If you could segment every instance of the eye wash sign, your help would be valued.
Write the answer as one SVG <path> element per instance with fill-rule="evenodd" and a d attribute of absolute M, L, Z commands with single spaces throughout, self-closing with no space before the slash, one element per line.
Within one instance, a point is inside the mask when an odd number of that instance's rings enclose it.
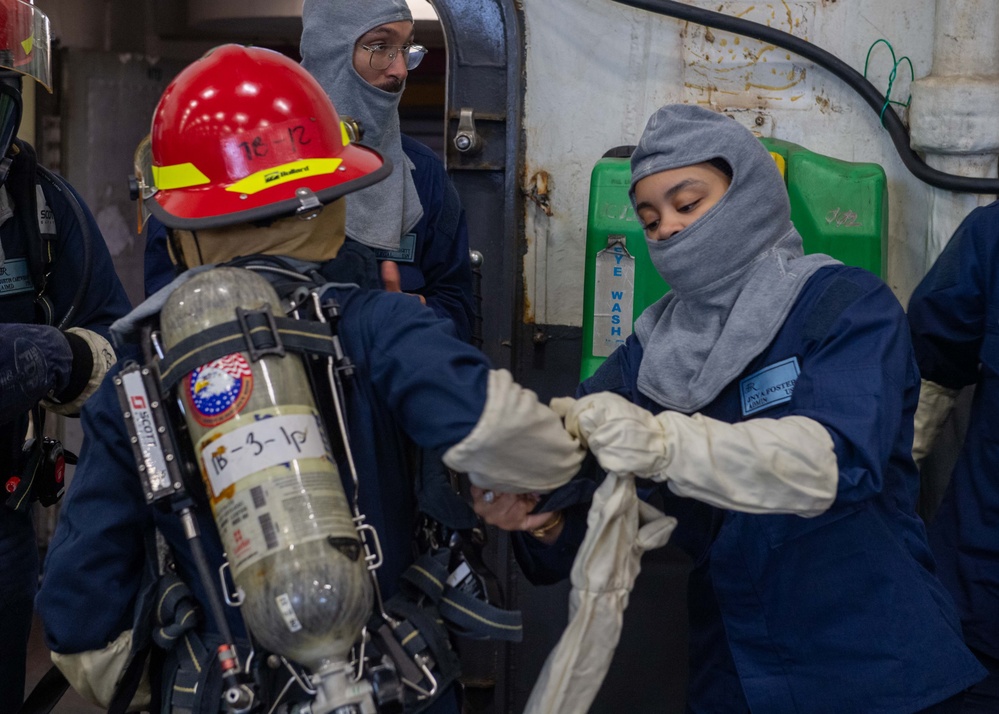
<path fill-rule="evenodd" d="M 610 235 L 607 247 L 597 255 L 593 323 L 593 356 L 607 357 L 632 334 L 635 273 L 635 258 L 627 251 L 624 235 Z"/>

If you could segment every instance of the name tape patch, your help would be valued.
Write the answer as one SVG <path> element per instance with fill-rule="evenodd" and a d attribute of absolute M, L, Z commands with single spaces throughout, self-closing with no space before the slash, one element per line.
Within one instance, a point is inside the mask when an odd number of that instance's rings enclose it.
<path fill-rule="evenodd" d="M 376 260 L 389 260 L 400 263 L 411 263 L 415 261 L 416 233 L 407 233 L 401 237 L 399 248 L 394 250 L 390 249 L 375 249 Z"/>
<path fill-rule="evenodd" d="M 747 416 L 791 400 L 796 381 L 800 371 L 797 357 L 793 357 L 770 365 L 740 381 L 740 391 L 742 415 Z"/>
<path fill-rule="evenodd" d="M 28 261 L 24 259 L 7 259 L 0 267 L 0 296 L 8 296 L 33 291 L 34 289 L 29 272 Z"/>

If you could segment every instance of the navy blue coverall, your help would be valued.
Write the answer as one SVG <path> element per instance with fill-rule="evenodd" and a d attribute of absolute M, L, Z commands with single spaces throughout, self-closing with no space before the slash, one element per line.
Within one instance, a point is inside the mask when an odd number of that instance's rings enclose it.
<path fill-rule="evenodd" d="M 16 214 L 0 224 L 0 237 L 5 258 L 0 271 L 0 319 L 7 334 L 16 334 L 21 346 L 5 341 L 0 353 L 0 406 L 0 482 L 8 483 L 18 468 L 29 420 L 28 393 L 37 398 L 64 386 L 73 362 L 65 339 L 54 329 L 17 330 L 10 325 L 36 325 L 42 322 L 35 304 L 36 290 L 30 279 L 29 242 L 40 237 L 27 235 Z M 55 324 L 73 307 L 73 313 L 65 328 L 82 327 L 107 337 L 110 324 L 131 309 L 98 226 L 78 194 L 72 193 L 86 217 L 91 258 L 89 267 L 84 259 L 85 235 L 68 196 L 62 191 L 74 191 L 63 181 L 60 189 L 43 180 L 38 182 L 55 223 L 58 238 L 54 244 L 46 293 L 52 304 Z M 24 697 L 26 649 L 38 576 L 38 556 L 30 510 L 20 513 L 0 504 L 0 711 L 15 711 Z M 51 216 L 39 215 L 39 220 L 47 221 Z"/>
<path fill-rule="evenodd" d="M 921 377 L 951 390 L 975 385 L 968 431 L 941 505 L 928 529 L 941 580 L 956 600 L 966 640 L 990 670 L 990 678 L 969 693 L 965 712 L 990 712 L 999 710 L 999 524 L 996 515 L 999 510 L 999 268 L 999 202 L 975 209 L 964 220 L 909 300 L 908 317 Z"/>
<path fill-rule="evenodd" d="M 693 558 L 694 568 L 689 579 L 690 665 L 688 713 L 840 714 L 911 714 L 923 711 L 952 711 L 962 691 L 985 675 L 963 641 L 952 600 L 936 577 L 922 522 L 915 511 L 919 480 L 910 454 L 919 380 L 901 307 L 887 286 L 867 271 L 840 266 L 820 269 L 809 279 L 773 342 L 700 413 L 731 424 L 757 418 L 808 417 L 823 425 L 831 436 L 840 472 L 836 501 L 817 517 L 733 512 L 674 495 L 664 484 L 651 486 L 665 511 L 680 521 L 670 540 Z M 565 531 L 551 548 L 519 533 L 515 541 L 519 560 L 530 578 L 543 583 L 566 574 L 585 529 L 585 511 L 569 508 Z M 639 391 L 636 378 L 645 352 L 634 334 L 579 389 L 580 394 L 610 390 L 657 414 L 664 409 Z M 746 414 L 741 387 L 769 381 L 794 383 L 792 394 Z"/>

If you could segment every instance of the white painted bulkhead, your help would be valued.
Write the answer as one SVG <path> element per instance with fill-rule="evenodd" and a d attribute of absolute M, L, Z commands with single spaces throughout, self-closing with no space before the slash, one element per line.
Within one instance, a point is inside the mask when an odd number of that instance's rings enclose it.
<path fill-rule="evenodd" d="M 760 134 L 790 141 L 838 159 L 880 163 L 888 176 L 890 233 L 886 279 L 903 303 L 964 214 L 994 197 L 951 193 L 925 185 L 906 171 L 876 113 L 837 76 L 785 50 L 753 40 L 603 0 L 522 0 L 526 52 L 524 80 L 524 188 L 537 173 L 547 177 L 549 215 L 526 197 L 523 202 L 527 251 L 525 258 L 526 318 L 537 323 L 578 326 L 582 321 L 585 229 L 590 170 L 607 148 L 636 142 L 650 113 L 666 102 L 697 102 L 730 113 Z M 685 0 L 689 4 L 773 26 L 825 48 L 862 73 L 870 47 L 881 38 L 891 43 L 897 56 L 911 59 L 916 81 L 911 83 L 907 65 L 900 64 L 890 98 L 904 102 L 912 91 L 911 123 L 913 144 L 934 168 L 970 176 L 995 176 L 999 136 L 999 5 L 993 0 L 765 0 Z M 109 44 L 111 1 L 86 11 L 72 0 L 46 0 L 45 7 L 64 46 L 100 48 Z M 218 1 L 189 3 L 188 21 L 208 25 L 256 18 L 262 12 L 293 17 L 300 12 L 301 0 L 269 3 Z M 891 54 L 882 42 L 871 51 L 869 79 L 884 92 L 892 69 Z M 416 17 L 435 16 L 429 0 L 411 0 Z M 146 40 L 146 52 L 163 51 L 162 40 Z"/>
<path fill-rule="evenodd" d="M 586 220 L 590 170 L 607 148 L 637 142 L 648 116 L 662 104 L 673 102 L 701 103 L 731 114 L 758 133 L 800 144 L 813 151 L 847 161 L 877 162 L 888 178 L 890 234 L 886 279 L 903 304 L 950 233 L 968 210 L 995 197 L 964 196 L 928 187 L 906 171 L 876 113 L 837 76 L 789 52 L 758 41 L 620 5 L 609 0 L 523 0 L 526 44 L 525 181 L 539 172 L 547 173 L 550 216 L 525 198 L 527 318 L 543 324 L 580 325 L 582 320 Z M 966 175 L 995 177 L 996 163 L 991 138 L 960 140 L 959 132 L 982 131 L 996 123 L 995 105 L 984 100 L 996 94 L 995 67 L 999 59 L 996 12 L 977 12 L 974 1 L 949 3 L 939 19 L 935 0 L 886 3 L 881 0 L 711 0 L 687 0 L 689 4 L 773 26 L 825 48 L 862 73 L 869 48 L 881 38 L 891 43 L 897 56 L 910 57 L 917 81 L 934 75 L 977 75 L 986 75 L 984 81 L 963 80 L 963 111 L 954 111 L 926 90 L 918 125 L 926 128 L 920 150 L 941 154 L 928 159 L 936 168 Z M 880 42 L 870 54 L 869 80 L 884 93 L 893 66 L 889 49 Z M 890 97 L 903 103 L 911 92 L 908 65 L 901 64 Z M 967 113 L 992 111 L 978 122 Z"/>

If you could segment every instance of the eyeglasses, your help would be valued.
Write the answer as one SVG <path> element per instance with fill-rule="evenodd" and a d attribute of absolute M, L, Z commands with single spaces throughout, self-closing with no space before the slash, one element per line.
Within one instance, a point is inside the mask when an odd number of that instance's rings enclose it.
<path fill-rule="evenodd" d="M 415 44 L 410 44 L 399 46 L 395 46 L 380 44 L 361 45 L 361 48 L 369 52 L 369 66 L 376 71 L 386 70 L 395 60 L 398 53 L 402 51 L 407 70 L 413 70 L 419 65 L 428 51 L 425 47 Z"/>

